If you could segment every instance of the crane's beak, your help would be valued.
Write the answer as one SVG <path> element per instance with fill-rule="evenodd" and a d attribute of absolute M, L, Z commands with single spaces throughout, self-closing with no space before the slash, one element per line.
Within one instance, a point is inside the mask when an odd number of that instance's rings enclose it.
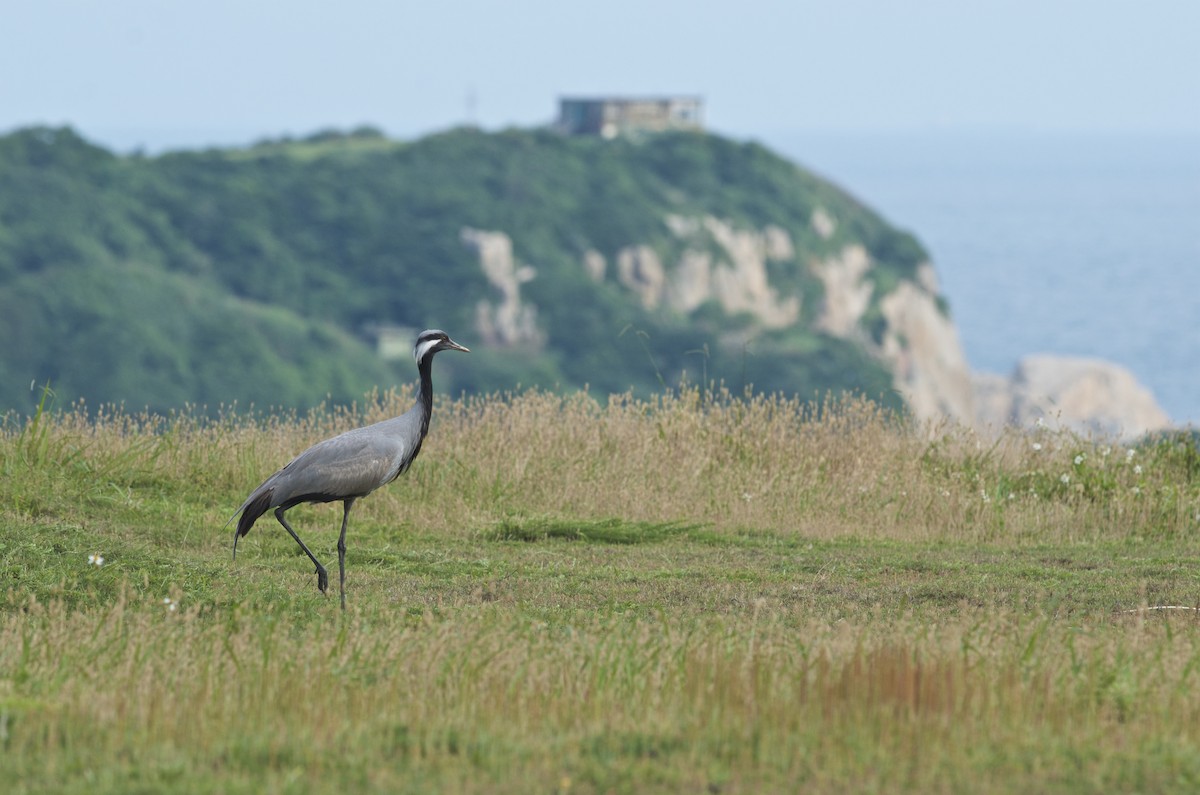
<path fill-rule="evenodd" d="M 442 350 L 455 350 L 463 352 L 470 352 L 468 348 L 459 344 L 448 338 L 442 345 Z"/>

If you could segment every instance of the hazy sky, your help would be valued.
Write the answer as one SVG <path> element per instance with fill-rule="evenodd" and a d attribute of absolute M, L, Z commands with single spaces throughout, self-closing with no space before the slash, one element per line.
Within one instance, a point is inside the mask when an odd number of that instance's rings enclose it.
<path fill-rule="evenodd" d="M 1200 132 L 1200 2 L 1185 0 L 658 0 L 455 2 L 266 0 L 6 0 L 0 20 L 0 131 L 34 123 L 71 124 L 96 141 L 124 148 L 249 142 L 258 138 L 370 123 L 405 138 L 469 121 L 491 128 L 547 122 L 561 94 L 699 94 L 705 97 L 710 128 L 743 137 L 832 130 L 867 131 L 985 129 Z"/>

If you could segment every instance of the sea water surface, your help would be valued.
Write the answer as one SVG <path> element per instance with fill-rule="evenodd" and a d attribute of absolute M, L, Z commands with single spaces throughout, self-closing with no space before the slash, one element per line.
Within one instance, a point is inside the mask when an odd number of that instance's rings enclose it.
<path fill-rule="evenodd" d="M 1152 392 L 1175 423 L 1200 425 L 1200 136 L 1000 133 L 936 133 L 888 134 L 788 134 L 760 137 L 764 144 L 843 187 L 894 224 L 913 233 L 930 252 L 972 369 L 1008 374 L 1022 355 L 1038 353 L 1100 357 L 1126 366 Z"/>

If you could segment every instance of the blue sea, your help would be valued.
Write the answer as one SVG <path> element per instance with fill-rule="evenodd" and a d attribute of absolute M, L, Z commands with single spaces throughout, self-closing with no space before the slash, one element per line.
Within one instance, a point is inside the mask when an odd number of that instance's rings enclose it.
<path fill-rule="evenodd" d="M 930 252 L 972 369 L 1008 374 L 1022 355 L 1041 352 L 1099 357 L 1125 365 L 1152 392 L 1175 423 L 1200 425 L 1200 136 L 910 133 L 845 135 L 809 134 L 763 137 L 764 144 L 843 187 L 894 224 L 913 233 Z"/>

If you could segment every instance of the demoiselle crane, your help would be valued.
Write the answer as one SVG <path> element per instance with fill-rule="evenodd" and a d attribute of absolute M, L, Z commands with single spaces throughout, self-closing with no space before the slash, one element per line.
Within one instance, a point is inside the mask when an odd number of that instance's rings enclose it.
<path fill-rule="evenodd" d="M 419 333 L 413 349 L 420 377 L 420 389 L 415 405 L 400 416 L 348 431 L 313 445 L 268 478 L 251 493 L 229 521 L 240 515 L 233 541 L 233 557 L 236 561 L 237 543 L 266 511 L 273 509 L 275 517 L 315 565 L 319 590 L 324 594 L 329 584 L 327 571 L 286 520 L 285 512 L 299 503 L 343 501 L 344 510 L 338 545 L 341 605 L 345 610 L 345 543 L 349 514 L 356 500 L 389 483 L 407 470 L 420 451 L 430 423 L 432 402 L 431 366 L 434 355 L 443 350 L 470 351 L 440 330 L 430 329 Z"/>

